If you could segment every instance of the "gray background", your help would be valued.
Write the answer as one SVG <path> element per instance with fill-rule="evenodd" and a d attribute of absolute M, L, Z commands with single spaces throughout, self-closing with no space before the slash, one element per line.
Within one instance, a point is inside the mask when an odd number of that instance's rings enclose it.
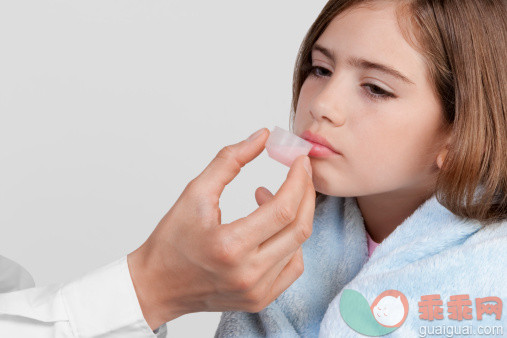
<path fill-rule="evenodd" d="M 304 36 L 326 1 L 280 0 L 236 1 L 167 1 L 97 0 L 93 1 L 1 0 L 0 9 L 0 253 L 18 262 L 31 272 L 38 286 L 69 281 L 125 255 L 140 246 L 179 196 L 188 182 L 200 173 L 222 147 L 242 140 L 261 127 L 289 127 L 292 74 L 297 51 Z M 275 193 L 285 178 L 288 168 L 270 159 L 265 151 L 245 167 L 234 181 L 226 187 L 220 203 L 224 222 L 230 222 L 251 212 L 257 207 L 254 195 L 256 187 L 265 186 Z M 184 315 L 168 324 L 170 335 L 213 337 L 221 313 L 203 313 Z"/>

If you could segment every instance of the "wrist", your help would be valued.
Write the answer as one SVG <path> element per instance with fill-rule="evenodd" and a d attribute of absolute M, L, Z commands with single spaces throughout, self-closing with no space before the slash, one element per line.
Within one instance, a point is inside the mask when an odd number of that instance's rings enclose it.
<path fill-rule="evenodd" d="M 163 324 L 188 313 L 178 308 L 176 303 L 171 300 L 168 291 L 172 289 L 170 285 L 164 285 L 163 281 L 167 281 L 166 272 L 162 271 L 158 271 L 152 267 L 158 264 L 145 253 L 142 247 L 127 255 L 127 260 L 130 274 L 138 300 L 140 306 L 144 317 L 151 329 L 155 330 Z"/>

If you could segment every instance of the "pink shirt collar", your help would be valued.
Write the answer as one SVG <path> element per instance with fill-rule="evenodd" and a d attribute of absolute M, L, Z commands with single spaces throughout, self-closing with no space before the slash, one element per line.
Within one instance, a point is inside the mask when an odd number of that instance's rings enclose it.
<path fill-rule="evenodd" d="M 370 257 L 373 252 L 375 249 L 380 243 L 373 241 L 368 232 L 367 230 L 366 232 L 368 248 L 368 256 Z"/>

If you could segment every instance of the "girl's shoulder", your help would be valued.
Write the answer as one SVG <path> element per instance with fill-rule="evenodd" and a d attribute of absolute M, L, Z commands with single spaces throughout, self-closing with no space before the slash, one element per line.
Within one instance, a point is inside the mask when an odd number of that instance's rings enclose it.
<path fill-rule="evenodd" d="M 480 243 L 492 241 L 499 242 L 507 244 L 507 219 L 485 225 L 482 226 L 478 231 L 468 238 L 468 240 L 463 244 L 467 244 L 474 245 Z"/>

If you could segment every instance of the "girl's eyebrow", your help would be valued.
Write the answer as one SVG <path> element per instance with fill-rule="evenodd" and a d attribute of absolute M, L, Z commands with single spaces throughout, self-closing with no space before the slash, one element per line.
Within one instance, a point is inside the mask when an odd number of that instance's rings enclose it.
<path fill-rule="evenodd" d="M 354 57 L 349 57 L 347 60 L 347 64 L 356 68 L 365 69 L 374 69 L 382 72 L 392 76 L 409 84 L 414 85 L 414 82 L 409 79 L 399 71 L 390 66 L 378 63 L 373 62 L 362 58 Z M 327 58 L 336 62 L 335 52 L 319 44 L 315 43 L 312 48 L 312 52 L 314 51 L 318 51 L 325 55 Z"/>

